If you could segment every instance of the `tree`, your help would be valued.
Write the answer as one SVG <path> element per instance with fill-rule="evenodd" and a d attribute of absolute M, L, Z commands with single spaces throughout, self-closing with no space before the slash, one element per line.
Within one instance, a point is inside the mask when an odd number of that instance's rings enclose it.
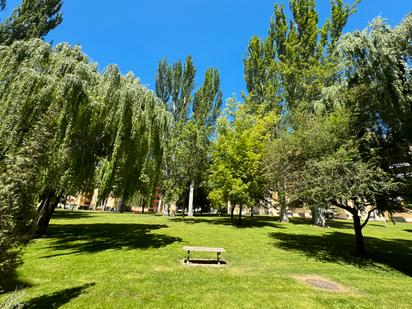
<path fill-rule="evenodd" d="M 93 150 L 97 123 L 91 121 L 95 112 L 90 103 L 90 87 L 97 77 L 96 67 L 84 56 L 78 47 L 72 49 L 66 44 L 62 44 L 53 49 L 49 45 L 38 39 L 17 42 L 8 47 L 2 48 L 1 74 L 8 83 L 2 84 L 1 107 L 0 113 L 4 120 L 0 128 L 0 137 L 3 142 L 1 150 L 2 158 L 18 154 L 25 141 L 31 139 L 31 134 L 44 132 L 45 136 L 44 147 L 39 150 L 41 155 L 47 159 L 35 166 L 38 177 L 32 180 L 37 182 L 38 186 L 33 188 L 42 201 L 33 224 L 37 234 L 43 234 L 53 211 L 64 192 L 74 191 L 84 187 L 93 179 L 95 160 Z M 43 130 L 36 132 L 32 129 L 35 124 L 43 126 Z"/>
<path fill-rule="evenodd" d="M 297 168 L 302 163 L 295 157 L 283 160 L 289 154 L 295 156 L 299 149 L 294 147 L 300 144 L 299 138 L 294 136 L 296 131 L 303 132 L 308 128 L 306 118 L 312 119 L 314 115 L 319 113 L 319 105 L 323 108 L 323 112 L 333 112 L 334 107 L 324 103 L 324 89 L 339 83 L 341 78 L 340 74 L 341 68 L 338 55 L 338 42 L 348 18 L 355 10 L 357 0 L 353 5 L 345 4 L 340 0 L 331 1 L 331 11 L 330 16 L 321 27 L 314 0 L 292 0 L 288 2 L 293 17 L 288 21 L 285 14 L 283 5 L 274 4 L 274 15 L 271 20 L 267 38 L 263 41 L 254 36 L 250 42 L 245 61 L 245 78 L 249 93 L 244 102 L 250 106 L 253 113 L 264 114 L 266 110 L 277 110 L 280 118 L 277 129 L 272 137 L 271 147 L 266 166 L 270 184 L 275 186 L 267 190 L 278 192 L 280 201 L 281 215 L 281 220 L 287 221 L 287 209 L 290 198 L 289 179 L 289 170 Z M 319 212 L 316 205 L 312 205 L 313 218 L 317 221 L 315 214 Z M 303 130 L 299 130 L 299 126 L 304 126 Z"/>
<path fill-rule="evenodd" d="M 48 137 L 47 130 L 42 124 L 42 119 L 33 126 L 30 138 L 26 139 L 22 146 L 15 155 L 7 155 L 2 162 L 0 177 L 0 288 L 2 287 L 3 281 L 21 262 L 20 257 L 22 247 L 30 240 L 26 237 L 22 237 L 30 226 L 35 210 L 34 206 L 37 200 L 35 183 L 38 178 L 38 171 L 37 166 L 44 164 L 45 156 L 42 150 L 47 146 L 46 142 Z"/>
<path fill-rule="evenodd" d="M 105 198 L 110 194 L 121 199 L 120 208 L 138 192 L 145 195 L 149 201 L 156 185 L 156 180 L 159 176 L 163 153 L 163 134 L 167 129 L 170 115 L 165 109 L 161 101 L 156 99 L 152 94 L 142 87 L 133 75 L 121 76 L 116 65 L 107 68 L 103 76 L 101 99 L 104 104 L 101 117 L 105 124 L 103 139 L 105 152 L 99 161 L 98 168 L 98 185 L 100 198 Z"/>
<path fill-rule="evenodd" d="M 182 124 L 189 118 L 189 109 L 192 102 L 192 94 L 194 87 L 194 80 L 196 72 L 193 62 L 192 57 L 188 56 L 183 66 L 182 61 L 178 61 L 171 66 L 168 64 L 166 59 L 161 60 L 156 73 L 155 80 L 156 95 L 162 100 L 169 110 L 174 116 L 176 122 Z"/>
<path fill-rule="evenodd" d="M 274 4 L 274 14 L 271 20 L 267 38 L 262 40 L 255 36 L 250 40 L 244 63 L 244 73 L 248 94 L 245 100 L 254 112 L 263 112 L 275 109 L 286 111 L 281 114 L 285 117 L 289 117 L 294 110 L 310 112 L 314 111 L 313 103 L 321 98 L 322 87 L 333 84 L 339 71 L 337 52 L 337 44 L 348 18 L 355 11 L 357 0 L 353 5 L 343 4 L 342 0 L 331 0 L 331 15 L 320 28 L 314 0 L 290 0 L 289 5 L 293 18 L 288 22 L 282 5 Z M 289 120 L 289 125 L 293 126 L 293 121 Z"/>
<path fill-rule="evenodd" d="M 9 17 L 0 24 L 0 45 L 11 45 L 14 41 L 35 38 L 44 38 L 48 33 L 59 25 L 62 21 L 62 15 L 60 11 L 62 4 L 62 0 L 23 0 L 22 4 L 12 12 L 11 16 Z M 4 1 L 0 3 L 0 7 L 5 7 L 5 1 Z"/>
<path fill-rule="evenodd" d="M 96 66 L 88 64 L 88 59 L 80 52 L 79 48 L 70 48 L 64 44 L 52 49 L 50 45 L 36 38 L 36 40 L 14 42 L 11 46 L 0 48 L 0 79 L 6 82 L 1 83 L 0 106 L 0 113 L 2 120 L 0 127 L 0 168 L 1 172 L 0 183 L 0 209 L 1 232 L 2 254 L 6 255 L 5 262 L 11 270 L 17 264 L 9 262 L 18 256 L 21 246 L 30 238 L 23 235 L 29 233 L 32 223 L 36 229 L 48 224 L 52 211 L 57 204 L 63 188 L 69 190 L 85 184 L 88 175 L 93 170 L 93 162 L 89 160 L 90 150 L 88 146 L 89 130 L 88 120 L 91 112 L 89 108 L 85 84 L 96 75 Z M 41 203 L 35 220 L 36 206 L 40 199 Z M 5 270 L 2 264 L 1 272 Z"/>
<path fill-rule="evenodd" d="M 344 110 L 340 110 L 331 114 L 325 115 L 308 115 L 305 113 L 301 114 L 299 119 L 295 116 L 295 120 L 298 125 L 298 129 L 293 130 L 286 129 L 279 133 L 278 137 L 269 141 L 265 148 L 263 159 L 263 169 L 267 179 L 268 189 L 277 190 L 279 198 L 280 218 L 280 222 L 288 222 L 287 211 L 297 205 L 304 204 L 311 207 L 313 224 L 324 226 L 325 222 L 322 215 L 323 211 L 327 206 L 320 200 L 313 199 L 308 196 L 299 193 L 295 194 L 296 185 L 305 180 L 297 175 L 308 160 L 314 160 L 334 151 L 344 142 L 349 133 L 349 114 Z"/>
<path fill-rule="evenodd" d="M 410 14 L 396 27 L 392 28 L 381 18 L 375 19 L 366 30 L 349 33 L 343 40 L 341 46 L 345 69 L 346 88 L 348 92 L 345 104 L 353 111 L 352 123 L 353 133 L 358 139 L 362 140 L 361 148 L 363 157 L 367 160 L 371 155 L 371 148 L 378 152 L 380 166 L 386 171 L 395 175 L 400 174 L 407 175 L 411 173 L 412 159 L 410 151 L 412 139 L 412 70 L 410 65 L 412 57 L 412 50 L 410 44 L 412 37 L 412 15 Z M 404 190 L 404 197 L 412 198 L 412 178 L 405 176 L 408 185 Z"/>
<path fill-rule="evenodd" d="M 305 180 L 300 183 L 301 194 L 309 197 L 314 200 L 324 201 L 323 202 L 343 209 L 351 213 L 353 219 L 356 243 L 356 254 L 363 257 L 366 253 L 362 231 L 363 227 L 368 223 L 371 214 L 375 211 L 382 213 L 386 211 L 391 212 L 402 210 L 401 200 L 392 197 L 394 192 L 399 192 L 400 184 L 372 161 L 368 162 L 363 161 L 356 146 L 349 142 L 348 144 L 341 147 L 335 152 L 320 159 L 314 160 L 309 160 L 305 165 L 300 176 Z M 365 221 L 362 224 L 360 214 L 367 212 Z M 384 203 L 378 203 L 378 199 L 386 201 Z"/>
<path fill-rule="evenodd" d="M 342 0 L 331 1 L 331 11 L 330 16 L 322 26 L 318 26 L 319 20 L 314 0 L 290 0 L 290 7 L 293 17 L 287 30 L 284 26 L 284 19 L 283 7 L 275 8 L 275 17 L 271 24 L 271 31 L 277 34 L 276 40 L 279 57 L 278 65 L 281 73 L 285 100 L 289 111 L 297 110 L 301 111 L 314 112 L 313 102 L 320 99 L 323 87 L 335 84 L 339 71 L 338 60 L 336 52 L 339 39 L 350 15 L 354 12 L 359 1 L 355 1 L 353 5 L 343 4 Z M 279 17 L 282 22 L 278 21 Z"/>
<path fill-rule="evenodd" d="M 213 147 L 211 171 L 209 177 L 209 184 L 211 188 L 209 195 L 210 198 L 218 207 L 230 201 L 232 205 L 231 214 L 233 220 L 233 211 L 236 204 L 239 208 L 239 216 L 238 223 L 241 224 L 241 219 L 243 207 L 253 207 L 259 203 L 263 196 L 263 180 L 261 170 L 261 163 L 262 151 L 278 118 L 274 112 L 262 118 L 255 117 L 247 112 L 247 108 L 243 105 L 235 104 L 232 100 L 227 108 L 226 115 L 219 118 L 217 139 Z"/>
<path fill-rule="evenodd" d="M 60 44 L 54 48 L 41 40 L 35 39 L 26 41 L 18 41 L 9 46 L 0 46 L 0 79 L 5 82 L 0 84 L 0 115 L 2 119 L 0 126 L 0 192 L 1 252 L 7 265 L 1 265 L 2 271 L 13 266 L 20 249 L 32 233 L 39 236 L 44 234 L 54 210 L 63 196 L 93 189 L 97 180 L 102 194 L 112 193 L 125 200 L 136 192 L 143 192 L 150 196 L 158 179 L 163 151 L 163 137 L 171 117 L 162 104 L 130 74 L 122 77 L 115 66 L 109 67 L 103 75 L 97 72 L 97 66 L 82 53 L 79 47 L 71 47 L 67 44 Z M 96 167 L 99 178 L 95 178 Z"/>
<path fill-rule="evenodd" d="M 185 204 L 184 194 L 188 192 L 189 216 L 193 215 L 193 200 L 204 200 L 206 188 L 205 184 L 209 163 L 208 157 L 211 137 L 213 133 L 216 120 L 222 104 L 222 94 L 220 88 L 220 80 L 218 70 L 211 68 L 207 69 L 202 86 L 192 95 L 194 86 L 195 70 L 191 57 L 188 56 L 183 70 L 180 60 L 171 67 L 165 59 L 160 61 L 156 76 L 156 92 L 174 116 L 175 121 L 171 135 L 167 137 L 167 143 L 165 152 L 163 188 L 166 196 L 166 201 L 175 202 L 180 199 Z"/>

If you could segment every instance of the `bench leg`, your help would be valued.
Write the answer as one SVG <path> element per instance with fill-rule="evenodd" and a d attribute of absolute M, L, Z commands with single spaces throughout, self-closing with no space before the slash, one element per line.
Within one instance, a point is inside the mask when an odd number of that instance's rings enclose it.
<path fill-rule="evenodd" d="M 189 264 L 190 258 L 190 250 L 188 250 L 187 253 L 186 263 Z"/>
<path fill-rule="evenodd" d="M 220 254 L 222 253 L 218 252 L 217 253 L 217 264 L 220 265 Z"/>

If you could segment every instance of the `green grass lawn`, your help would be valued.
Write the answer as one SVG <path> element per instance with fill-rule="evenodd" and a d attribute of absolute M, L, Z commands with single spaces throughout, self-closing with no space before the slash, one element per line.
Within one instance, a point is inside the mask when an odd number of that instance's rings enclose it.
<path fill-rule="evenodd" d="M 49 227 L 49 236 L 35 241 L 26 249 L 23 265 L 18 269 L 17 282 L 26 286 L 23 299 L 28 304 L 27 308 L 156 308 L 412 308 L 412 224 L 399 224 L 395 225 L 371 222 L 364 230 L 366 245 L 371 257 L 367 259 L 353 258 L 354 238 L 350 221 L 339 221 L 324 229 L 312 226 L 305 220 L 293 220 L 288 224 L 282 224 L 269 217 L 245 218 L 243 227 L 231 226 L 229 218 L 213 217 L 199 217 L 192 219 L 173 219 L 152 215 L 117 214 L 80 211 L 76 212 L 61 211 L 56 213 Z M 227 251 L 221 256 L 228 264 L 220 267 L 188 266 L 182 265 L 184 245 L 223 247 Z M 347 288 L 345 292 L 331 292 L 313 288 L 295 278 L 300 275 L 317 275 L 336 282 Z M 203 253 L 194 257 L 214 258 L 215 254 Z M 5 294 L 0 297 L 1 302 L 10 294 Z"/>

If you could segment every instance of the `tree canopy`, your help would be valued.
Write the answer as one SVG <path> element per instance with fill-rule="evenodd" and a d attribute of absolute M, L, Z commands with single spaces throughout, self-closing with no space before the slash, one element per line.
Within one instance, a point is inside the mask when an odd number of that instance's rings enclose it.
<path fill-rule="evenodd" d="M 23 0 L 23 2 L 13 11 L 11 15 L 0 24 L 0 45 L 9 45 L 18 40 L 23 40 L 35 38 L 44 38 L 48 33 L 59 25 L 62 21 L 62 13 L 60 12 L 62 5 L 62 0 Z M 0 9 L 5 8 L 6 0 L 0 2 Z"/>
<path fill-rule="evenodd" d="M 17 236 L 33 231 L 39 235 L 45 233 L 50 218 L 61 197 L 81 191 L 91 190 L 97 183 L 102 196 L 112 193 L 119 198 L 127 199 L 138 190 L 151 194 L 159 178 L 159 172 L 162 161 L 163 147 L 162 140 L 169 127 L 171 116 L 153 93 L 144 88 L 132 74 L 122 76 L 114 65 L 101 74 L 97 70 L 97 66 L 82 53 L 79 47 L 71 47 L 67 44 L 60 44 L 53 48 L 48 44 L 38 39 L 24 41 L 18 41 L 9 46 L 0 46 L 0 80 L 4 81 L 0 86 L 0 115 L 3 120 L 0 126 L 0 161 L 1 213 L 0 218 L 2 230 L 2 253 L 22 243 L 23 239 Z M 36 215 L 36 205 L 40 202 Z"/>

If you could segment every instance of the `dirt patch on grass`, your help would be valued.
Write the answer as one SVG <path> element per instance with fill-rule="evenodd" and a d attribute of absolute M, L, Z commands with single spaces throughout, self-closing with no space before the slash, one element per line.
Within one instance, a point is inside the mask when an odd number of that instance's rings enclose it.
<path fill-rule="evenodd" d="M 342 293 L 349 292 L 349 289 L 343 286 L 342 285 L 331 280 L 317 275 L 301 275 L 293 277 L 295 278 L 295 279 L 308 285 L 312 287 L 326 291 Z"/>

